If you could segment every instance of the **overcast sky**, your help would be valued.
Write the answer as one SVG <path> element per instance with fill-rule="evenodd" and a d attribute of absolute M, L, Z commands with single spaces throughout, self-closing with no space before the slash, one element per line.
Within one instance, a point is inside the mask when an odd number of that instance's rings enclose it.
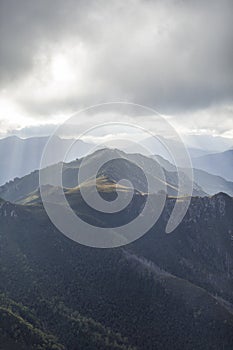
<path fill-rule="evenodd" d="M 233 0 L 220 0 L 194 1 L 170 0 L 65 0 L 0 0 L 0 137 L 14 133 L 20 129 L 29 136 L 49 133 L 55 124 L 60 123 L 77 110 L 98 103 L 112 101 L 129 101 L 148 106 L 169 117 L 181 133 L 207 134 L 220 135 L 233 138 Z"/>

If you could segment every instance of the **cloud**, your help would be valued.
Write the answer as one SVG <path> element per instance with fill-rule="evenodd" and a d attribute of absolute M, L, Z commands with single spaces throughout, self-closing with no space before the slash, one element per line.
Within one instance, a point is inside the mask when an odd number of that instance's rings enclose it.
<path fill-rule="evenodd" d="M 123 100 L 143 104 L 156 109 L 165 114 L 174 114 L 176 119 L 193 129 L 205 128 L 208 123 L 212 124 L 211 118 L 206 115 L 206 111 L 212 112 L 216 107 L 227 113 L 220 116 L 224 122 L 218 128 L 213 121 L 214 127 L 221 133 L 227 132 L 228 128 L 233 128 L 226 105 L 232 105 L 233 87 L 233 24 L 232 20 L 233 2 L 229 0 L 186 1 L 178 0 L 152 1 L 148 0 L 110 1 L 98 0 L 85 1 L 69 0 L 65 1 L 1 0 L 0 8 L 0 101 L 4 93 L 4 98 L 10 100 L 18 110 L 15 114 L 0 108 L 0 118 L 15 118 L 19 124 L 26 118 L 35 119 L 39 124 L 52 122 L 59 114 L 68 115 L 82 107 L 113 100 Z"/>
<path fill-rule="evenodd" d="M 189 134 L 200 135 L 204 134 L 216 136 L 229 137 L 233 138 L 233 104 L 229 105 L 226 104 L 222 105 L 213 105 L 209 108 L 199 109 L 195 111 L 187 112 L 172 116 L 170 120 L 176 128 L 180 130 L 181 133 L 185 134 Z"/>

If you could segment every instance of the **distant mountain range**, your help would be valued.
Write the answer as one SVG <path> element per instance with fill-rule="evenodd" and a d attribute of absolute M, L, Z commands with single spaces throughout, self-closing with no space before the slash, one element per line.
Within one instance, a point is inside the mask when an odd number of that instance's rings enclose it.
<path fill-rule="evenodd" d="M 130 154 L 114 149 L 102 149 L 86 157 L 87 161 L 98 158 L 99 161 L 104 164 L 106 158 L 109 155 L 118 159 L 106 163 L 101 169 L 99 177 L 105 176 L 109 182 L 117 182 L 123 178 L 131 180 L 138 191 L 147 192 L 147 184 L 142 171 L 134 164 L 134 160 L 146 170 L 146 175 L 152 180 L 154 193 L 160 187 L 160 181 L 156 176 L 160 165 L 164 170 L 168 195 L 173 196 L 177 195 L 178 182 L 177 173 L 175 166 L 160 156 L 155 156 L 151 158 L 138 154 Z M 0 186 L 0 197 L 13 202 L 23 202 L 35 192 L 39 186 L 39 173 L 37 170 L 27 175 L 9 182 L 4 185 Z M 224 192 L 233 197 L 233 182 L 228 181 L 223 178 L 198 169 L 194 169 L 194 188 L 193 195 L 198 196 L 213 195 L 219 192 Z M 68 189 L 78 187 L 78 176 L 79 168 L 82 158 L 68 163 L 64 163 L 63 172 L 63 186 Z M 185 176 L 184 181 L 189 181 Z"/>
<path fill-rule="evenodd" d="M 232 181 L 228 181 L 224 178 L 220 176 L 214 175 L 206 171 L 199 169 L 194 168 L 193 171 L 194 181 L 207 193 L 211 195 L 213 195 L 219 192 L 224 192 L 230 195 L 231 196 L 233 196 L 233 183 Z M 154 156 L 153 158 L 159 162 L 164 169 L 174 172 L 176 170 L 175 166 L 166 160 L 159 156 Z"/>
<path fill-rule="evenodd" d="M 98 176 L 107 178 L 110 183 L 114 182 L 115 183 L 122 179 L 128 179 L 132 182 L 135 189 L 141 192 L 147 192 L 147 184 L 146 177 L 151 180 L 152 184 L 152 192 L 157 192 L 160 187 L 160 183 L 164 183 L 167 188 L 168 195 L 173 196 L 177 196 L 178 182 L 178 178 L 176 170 L 169 171 L 164 168 L 165 180 L 158 175 L 158 169 L 160 166 L 157 161 L 139 154 L 127 154 L 116 149 L 103 149 L 95 152 L 85 158 L 85 162 L 91 162 L 97 159 L 101 164 L 105 164 L 101 168 Z M 20 202 L 29 196 L 39 188 L 39 172 L 37 170 L 21 178 L 18 178 L 0 187 L 0 197 L 6 200 L 16 202 Z M 68 188 L 74 188 L 78 186 L 78 177 L 79 169 L 82 159 L 78 159 L 69 163 L 64 163 L 63 170 L 63 187 Z M 194 183 L 193 195 L 198 196 L 203 196 L 207 194 L 198 184 Z M 189 183 L 190 179 L 183 174 L 181 181 L 185 184 Z M 106 161 L 109 156 L 117 159 L 107 162 Z M 57 165 L 52 165 L 55 175 L 55 169 Z M 53 184 L 59 186 L 59 182 Z M 139 166 L 134 165 L 136 161 Z M 45 169 L 44 172 L 49 171 Z M 143 172 L 145 169 L 145 175 Z"/>
<path fill-rule="evenodd" d="M 194 148 L 204 150 L 208 153 L 214 153 L 223 152 L 229 149 L 233 148 L 233 142 L 232 138 L 222 137 L 223 136 L 203 135 L 193 135 L 186 134 L 182 135 L 182 139 L 183 139 L 188 148 Z"/>
<path fill-rule="evenodd" d="M 180 141 L 169 138 L 165 138 L 161 136 L 155 136 L 146 138 L 142 140 L 139 140 L 137 144 L 129 146 L 130 147 L 125 147 L 124 151 L 127 153 L 142 153 L 147 155 L 149 150 L 151 154 L 156 154 L 171 162 L 173 161 L 170 152 L 172 153 L 176 150 L 180 150 L 180 146 L 181 149 L 185 146 L 191 158 L 201 156 L 212 153 L 213 152 L 205 148 L 200 148 L 198 144 L 194 147 L 187 144 L 181 146 Z M 143 153 L 143 147 L 148 151 Z M 168 146 L 169 152 L 166 146 Z"/>
<path fill-rule="evenodd" d="M 14 136 L 3 139 L 0 139 L 0 165 L 1 169 L 0 178 L 0 186 L 17 177 L 20 178 L 30 173 L 35 170 L 39 169 L 42 154 L 45 146 L 48 140 L 48 137 L 35 137 L 24 139 Z M 207 150 L 191 147 L 188 150 L 193 161 L 194 167 L 205 171 L 211 174 L 218 175 L 230 181 L 233 181 L 233 171 L 232 173 L 233 162 L 232 158 L 233 150 L 216 154 L 207 154 Z M 68 162 L 84 156 L 90 151 L 94 144 L 87 143 L 80 140 L 75 142 L 66 160 Z M 72 145 L 75 140 L 69 139 L 63 139 L 57 138 L 56 143 L 56 151 L 53 160 L 53 164 L 55 164 L 62 160 L 59 155 L 61 151 Z M 200 177 L 198 176 L 198 181 L 196 181 L 203 189 L 206 192 L 212 194 L 223 190 L 232 195 L 232 191 L 228 189 L 229 185 L 227 184 L 221 187 L 216 186 L 216 192 L 214 186 L 210 192 L 199 183 Z M 172 162 L 168 155 L 164 150 L 162 145 L 157 141 L 155 153 Z M 125 150 L 128 153 L 133 153 L 140 152 L 141 148 L 135 146 Z M 151 148 L 155 147 L 150 138 L 147 139 L 143 141 L 146 147 Z M 171 149 L 175 148 L 176 142 L 171 140 Z M 217 183 L 216 179 L 212 182 Z M 220 182 L 224 183 L 224 179 Z"/>
<path fill-rule="evenodd" d="M 4 139 L 0 139 L 0 186 L 10 180 L 12 180 L 16 177 L 21 177 L 39 168 L 42 155 L 45 146 L 48 141 L 49 137 L 34 137 L 26 139 L 22 139 L 16 136 L 12 136 Z M 75 143 L 69 156 L 68 161 L 84 156 L 90 149 L 91 145 L 80 140 Z M 68 140 L 57 138 L 56 143 L 56 148 L 57 152 L 54 154 L 54 158 L 53 162 L 54 164 L 60 161 L 59 154 L 62 149 L 65 149 L 75 141 L 71 139 Z"/>
<path fill-rule="evenodd" d="M 233 181 L 233 149 L 220 153 L 216 153 L 202 156 L 197 158 L 193 158 L 193 164 L 195 168 L 201 169 L 213 174 L 218 175 L 230 181 Z"/>

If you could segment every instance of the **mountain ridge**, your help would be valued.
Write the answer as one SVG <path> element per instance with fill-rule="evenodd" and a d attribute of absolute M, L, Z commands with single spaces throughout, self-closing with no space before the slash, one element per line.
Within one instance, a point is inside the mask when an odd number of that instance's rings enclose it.
<path fill-rule="evenodd" d="M 42 206 L 25 206 L 4 202 L 0 210 L 0 215 L 7 209 L 7 215 L 0 216 L 1 229 L 0 240 L 0 291 L 16 302 L 20 302 L 35 313 L 36 318 L 46 326 L 45 330 L 57 337 L 57 341 L 70 350 L 75 350 L 77 338 L 75 331 L 77 324 L 71 325 L 63 313 L 84 315 L 107 328 L 111 328 L 113 334 L 119 332 L 129 340 L 124 342 L 126 349 L 136 348 L 140 350 L 149 349 L 181 349 L 185 345 L 187 350 L 208 348 L 217 349 L 223 344 L 227 350 L 231 349 L 233 342 L 233 316 L 225 304 L 233 302 L 232 286 L 233 248 L 231 238 L 233 199 L 226 194 L 220 193 L 212 197 L 192 198 L 190 207 L 182 223 L 172 234 L 166 235 L 164 229 L 167 218 L 176 199 L 168 198 L 164 211 L 156 225 L 142 238 L 125 247 L 107 250 L 95 249 L 82 246 L 70 240 L 57 231 L 48 219 Z M 76 212 L 80 214 L 80 204 L 76 203 Z M 111 343 L 106 349 L 115 349 Z M 13 208 L 17 216 L 10 214 Z M 89 349 L 87 344 L 81 349 Z M 128 212 L 129 219 L 133 216 Z"/>
<path fill-rule="evenodd" d="M 0 185 L 2 185 L 8 181 L 12 180 L 17 177 L 21 177 L 35 170 L 40 168 L 40 163 L 44 148 L 50 137 L 34 137 L 23 139 L 16 136 L 10 136 L 0 140 L 0 165 L 1 169 L 0 180 Z M 79 139 L 75 144 L 70 155 L 70 160 L 78 157 L 83 156 L 90 150 L 93 145 L 86 143 Z M 71 145 L 75 140 L 71 139 L 62 139 L 58 137 L 54 137 L 57 152 L 54 155 L 54 164 L 61 160 L 59 155 L 61 151 Z"/>
<path fill-rule="evenodd" d="M 101 149 L 84 158 L 84 163 L 86 167 L 95 157 L 99 157 L 103 165 L 100 170 L 98 176 L 105 176 L 116 182 L 123 178 L 129 179 L 133 182 L 134 188 L 142 192 L 147 192 L 147 182 L 146 177 L 150 179 L 153 186 L 152 189 L 156 192 L 161 186 L 161 182 L 166 186 L 168 186 L 168 195 L 176 195 L 178 187 L 178 179 L 177 174 L 178 173 L 164 170 L 165 180 L 155 176 L 156 175 L 160 166 L 156 161 L 140 154 L 127 154 L 116 149 Z M 16 179 L 0 187 L 0 196 L 11 201 L 17 201 L 22 200 L 39 187 L 39 171 L 35 171 L 20 179 Z M 83 159 L 82 158 L 68 163 L 64 163 L 63 168 L 63 186 L 66 188 L 72 188 L 78 186 L 78 177 L 79 167 Z M 193 195 L 207 195 L 198 185 L 194 183 L 194 191 Z M 106 162 L 106 152 L 118 159 Z M 186 184 L 191 181 L 184 175 L 181 180 Z M 48 170 L 56 172 L 56 165 L 52 165 Z M 146 169 L 146 176 L 143 173 Z M 41 170 L 46 172 L 46 169 Z"/>
<path fill-rule="evenodd" d="M 233 181 L 233 150 L 231 149 L 232 150 L 228 150 L 221 153 L 216 153 L 203 156 L 195 158 L 192 160 L 195 167 L 211 173 L 222 177 L 228 180 L 229 181 Z"/>

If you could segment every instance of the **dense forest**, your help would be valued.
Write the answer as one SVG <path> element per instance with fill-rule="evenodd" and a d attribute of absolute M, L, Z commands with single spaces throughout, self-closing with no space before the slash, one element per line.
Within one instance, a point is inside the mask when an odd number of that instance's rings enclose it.
<path fill-rule="evenodd" d="M 1 227 L 0 238 L 0 271 L 1 345 L 4 350 L 19 349 L 65 349 L 69 350 L 100 349 L 139 349 L 193 349 L 232 349 L 233 341 L 233 316 L 231 304 L 233 300 L 233 274 L 232 215 L 233 203 L 232 198 L 222 194 L 208 198 L 193 198 L 190 208 L 183 223 L 170 236 L 164 233 L 167 214 L 173 200 L 169 198 L 160 221 L 141 239 L 125 247 L 105 250 L 85 247 L 70 240 L 57 231 L 46 215 L 40 203 L 28 205 L 17 205 L 2 201 L 0 212 Z M 75 205 L 75 193 L 71 194 L 71 202 Z"/>

